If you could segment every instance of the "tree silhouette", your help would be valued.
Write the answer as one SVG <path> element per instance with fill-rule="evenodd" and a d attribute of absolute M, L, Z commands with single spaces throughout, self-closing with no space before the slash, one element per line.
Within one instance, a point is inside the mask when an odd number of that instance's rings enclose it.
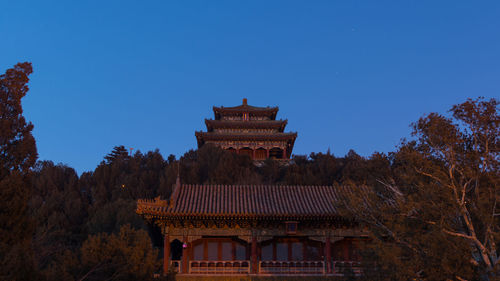
<path fill-rule="evenodd" d="M 26 62 L 17 64 L 12 69 L 8 69 L 5 74 L 0 75 L 0 196 L 3 202 L 0 206 L 0 279 L 9 280 L 28 279 L 32 262 L 30 246 L 32 227 L 27 206 L 28 200 L 31 193 L 29 181 L 30 168 L 34 165 L 37 157 L 35 141 L 31 133 L 33 125 L 24 119 L 21 100 L 28 92 L 28 77 L 32 72 L 32 65 Z"/>
<path fill-rule="evenodd" d="M 372 280 L 498 280 L 500 263 L 500 215 L 499 150 L 500 123 L 497 100 L 471 99 L 463 103 L 451 108 L 452 118 L 435 113 L 428 114 L 413 124 L 415 140 L 403 142 L 399 150 L 389 156 L 394 176 L 388 177 L 381 168 L 380 185 L 372 186 L 374 191 L 368 199 L 353 195 L 351 215 L 371 228 L 373 241 L 365 259 L 378 266 L 367 269 L 365 277 Z"/>
<path fill-rule="evenodd" d="M 122 145 L 118 146 L 115 146 L 112 151 L 111 153 L 107 154 L 104 158 L 107 164 L 110 164 L 114 162 L 115 161 L 120 161 L 125 160 L 130 158 L 127 149 Z"/>

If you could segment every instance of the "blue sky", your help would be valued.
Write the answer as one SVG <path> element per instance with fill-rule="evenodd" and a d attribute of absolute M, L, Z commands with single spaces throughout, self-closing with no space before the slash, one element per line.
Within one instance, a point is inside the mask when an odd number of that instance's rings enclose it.
<path fill-rule="evenodd" d="M 325 152 L 329 148 L 336 156 L 344 156 L 350 148 L 367 157 L 373 153 L 393 151 L 401 138 L 410 136 L 409 124 L 428 112 L 445 112 L 453 105 L 477 96 L 500 97 L 500 1 L 494 1 L 163 1 L 4 1 L 0 10 L 0 73 L 22 61 L 32 61 L 34 68 L 28 95 L 23 102 L 26 117 L 33 122 L 40 159 L 68 164 L 80 172 L 92 170 L 115 145 L 123 145 L 144 151 L 158 148 L 165 157 L 172 153 L 178 156 L 197 146 L 193 131 L 204 130 L 204 118 L 213 118 L 212 105 L 235 106 L 246 97 L 251 105 L 280 107 L 278 118 L 289 119 L 287 130 L 299 132 L 293 153 Z"/>

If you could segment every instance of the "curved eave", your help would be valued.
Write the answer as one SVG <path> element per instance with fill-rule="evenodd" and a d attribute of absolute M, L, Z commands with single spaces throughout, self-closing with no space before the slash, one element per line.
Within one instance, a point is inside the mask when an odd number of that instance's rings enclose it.
<path fill-rule="evenodd" d="M 245 105 L 241 105 L 236 107 L 213 107 L 214 114 L 216 119 L 220 119 L 221 115 L 239 115 L 245 113 L 249 113 L 254 116 L 267 116 L 274 120 L 276 116 L 279 109 L 278 107 L 257 107 Z"/>
<path fill-rule="evenodd" d="M 220 133 L 200 132 L 195 132 L 196 137 L 200 146 L 200 141 L 204 142 L 208 140 L 263 140 L 261 141 L 270 140 L 281 140 L 290 141 L 292 146 L 297 136 L 297 133 L 289 133 L 267 134 L 224 134 Z"/>
<path fill-rule="evenodd" d="M 221 120 L 205 119 L 205 122 L 208 132 L 212 132 L 213 129 L 226 128 L 240 128 L 244 129 L 249 128 L 261 129 L 270 128 L 278 129 L 280 133 L 283 132 L 287 124 L 288 120 L 278 120 L 256 121 L 225 121 Z"/>
<path fill-rule="evenodd" d="M 346 219 L 336 214 L 243 214 L 245 213 L 237 214 L 221 213 L 217 214 L 197 213 L 174 213 L 166 211 L 150 210 L 147 210 L 137 213 L 142 216 L 150 219 L 169 220 L 173 221 L 178 220 L 194 219 L 198 220 L 211 219 L 238 220 L 282 220 L 327 221 L 336 221 Z"/>

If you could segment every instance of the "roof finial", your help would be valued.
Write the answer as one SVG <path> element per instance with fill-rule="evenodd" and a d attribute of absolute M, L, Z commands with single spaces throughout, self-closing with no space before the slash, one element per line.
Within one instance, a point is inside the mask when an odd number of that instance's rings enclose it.
<path fill-rule="evenodd" d="M 243 98 L 243 105 L 247 105 L 247 98 Z"/>

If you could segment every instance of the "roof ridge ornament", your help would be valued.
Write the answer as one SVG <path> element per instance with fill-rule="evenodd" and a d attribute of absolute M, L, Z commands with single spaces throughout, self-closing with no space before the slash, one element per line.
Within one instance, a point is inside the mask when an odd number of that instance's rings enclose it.
<path fill-rule="evenodd" d="M 243 98 L 242 104 L 245 105 L 249 104 L 246 102 L 248 101 L 247 98 Z"/>

